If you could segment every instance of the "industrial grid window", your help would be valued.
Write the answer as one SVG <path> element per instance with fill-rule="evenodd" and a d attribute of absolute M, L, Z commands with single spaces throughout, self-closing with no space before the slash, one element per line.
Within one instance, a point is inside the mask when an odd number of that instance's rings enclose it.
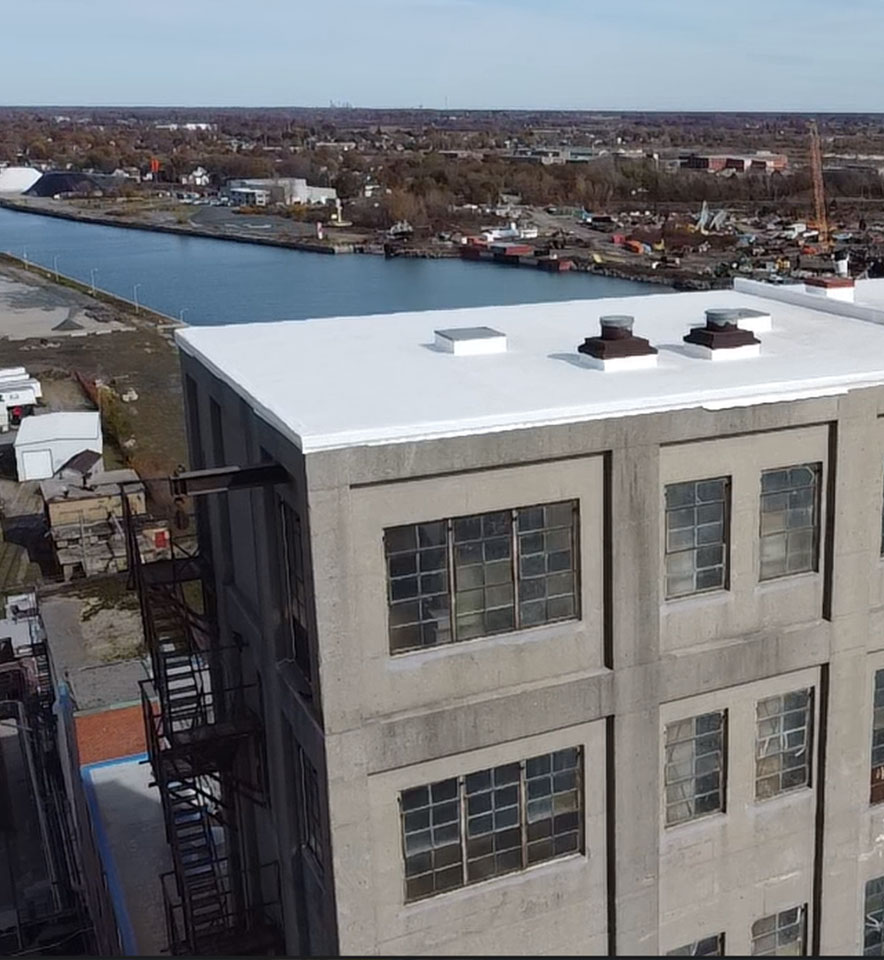
<path fill-rule="evenodd" d="M 758 800 L 770 798 L 785 792 L 810 785 L 811 766 L 813 691 L 808 688 L 760 700 L 756 705 L 756 760 L 755 795 Z"/>
<path fill-rule="evenodd" d="M 578 617 L 578 554 L 579 514 L 577 500 L 389 528 L 384 532 L 388 595 L 390 647 L 394 654 Z"/>
<path fill-rule="evenodd" d="M 692 956 L 696 957 L 709 956 L 724 956 L 725 935 L 723 932 L 716 935 L 704 938 L 666 952 L 668 956 Z"/>
<path fill-rule="evenodd" d="M 760 534 L 760 580 L 766 580 L 816 570 L 818 565 L 819 521 L 819 496 L 821 464 L 817 463 L 764 471 L 761 478 Z"/>
<path fill-rule="evenodd" d="M 884 877 L 879 877 L 866 882 L 865 893 L 863 956 L 884 956 Z"/>
<path fill-rule="evenodd" d="M 752 947 L 751 952 L 753 956 L 805 956 L 805 935 L 806 907 L 797 906 L 757 920 L 752 926 Z"/>
<path fill-rule="evenodd" d="M 405 900 L 412 901 L 526 868 L 533 864 L 582 851 L 582 749 L 574 747 L 404 791 L 399 795 L 405 869 Z"/>
<path fill-rule="evenodd" d="M 300 829 L 301 842 L 310 853 L 321 871 L 324 865 L 321 823 L 321 799 L 318 773 L 302 749 L 298 746 L 298 763 L 300 774 L 300 798 L 301 804 Z"/>
<path fill-rule="evenodd" d="M 879 670 L 875 672 L 874 689 L 871 762 L 870 802 L 874 804 L 884 801 L 884 670 Z"/>
<path fill-rule="evenodd" d="M 726 711 L 717 711 L 678 721 L 665 727 L 665 766 L 664 777 L 666 796 L 666 825 L 674 825 L 724 810 L 725 800 L 725 743 Z"/>
<path fill-rule="evenodd" d="M 307 607 L 307 594 L 305 576 L 305 568 L 301 522 L 298 514 L 285 500 L 279 499 L 283 540 L 286 586 L 285 602 L 290 642 L 293 657 L 307 680 L 311 680 L 311 672 Z"/>
<path fill-rule="evenodd" d="M 884 499 L 882 499 L 881 524 L 881 532 L 880 551 L 880 555 L 884 558 Z"/>
<path fill-rule="evenodd" d="M 665 597 L 669 599 L 726 587 L 728 558 L 728 512 L 730 480 L 722 477 L 712 479 L 671 484 L 665 487 Z"/>

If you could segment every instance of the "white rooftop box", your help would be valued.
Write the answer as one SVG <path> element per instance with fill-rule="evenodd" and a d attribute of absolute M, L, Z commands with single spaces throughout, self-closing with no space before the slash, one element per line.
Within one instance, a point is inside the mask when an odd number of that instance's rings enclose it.
<path fill-rule="evenodd" d="M 485 326 L 473 327 L 455 328 L 435 330 L 435 344 L 437 348 L 456 355 L 482 355 L 504 353 L 507 349 L 507 340 L 505 334 Z"/>

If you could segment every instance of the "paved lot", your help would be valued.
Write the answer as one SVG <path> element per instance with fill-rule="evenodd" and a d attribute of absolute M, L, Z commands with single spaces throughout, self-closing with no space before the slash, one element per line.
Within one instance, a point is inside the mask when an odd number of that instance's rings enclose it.
<path fill-rule="evenodd" d="M 142 756 L 88 765 L 81 769 L 101 858 L 105 869 L 125 952 L 130 955 L 159 956 L 166 946 L 166 938 L 160 875 L 173 867 L 165 837 L 161 805 L 158 790 L 150 785 L 152 772 Z"/>
<path fill-rule="evenodd" d="M 98 307 L 92 299 L 69 288 L 29 279 L 27 272 L 0 264 L 0 339 L 21 340 L 32 338 L 52 339 L 129 329 L 129 326 L 112 317 L 107 307 Z"/>
<path fill-rule="evenodd" d="M 64 594 L 44 597 L 41 601 L 41 610 L 53 663 L 58 676 L 66 678 L 70 684 L 77 710 L 86 711 L 133 703 L 140 699 L 138 682 L 148 677 L 148 666 L 139 654 L 142 642 L 140 616 L 135 606 Z M 95 591 L 95 583 L 84 583 L 83 590 Z"/>

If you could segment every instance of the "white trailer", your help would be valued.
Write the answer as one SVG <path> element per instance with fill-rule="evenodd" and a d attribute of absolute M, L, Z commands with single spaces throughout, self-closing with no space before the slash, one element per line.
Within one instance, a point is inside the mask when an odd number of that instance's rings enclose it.
<path fill-rule="evenodd" d="M 29 375 L 25 367 L 15 367 L 13 368 L 0 368 L 0 382 L 6 382 L 27 379 Z"/>
<path fill-rule="evenodd" d="M 0 406 L 4 411 L 7 419 L 15 425 L 24 417 L 32 413 L 42 396 L 42 390 L 40 382 L 33 378 L 29 378 L 16 381 L 5 382 L 0 379 Z"/>

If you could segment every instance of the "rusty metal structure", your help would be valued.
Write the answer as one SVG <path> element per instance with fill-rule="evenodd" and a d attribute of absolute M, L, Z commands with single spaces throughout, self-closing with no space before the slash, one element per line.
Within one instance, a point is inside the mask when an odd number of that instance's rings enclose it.
<path fill-rule="evenodd" d="M 131 584 L 137 591 L 152 677 L 141 682 L 141 699 L 149 762 L 161 799 L 173 870 L 161 877 L 169 952 L 174 955 L 278 955 L 284 951 L 277 863 L 245 863 L 237 835 L 237 808 L 242 802 L 265 804 L 262 718 L 249 704 L 251 690 L 243 681 L 238 647 L 220 647 L 215 623 L 212 578 L 204 558 L 172 540 L 171 558 L 144 564 L 137 548 L 135 526 L 127 515 Z M 203 489 L 187 489 L 187 475 L 173 480 L 173 495 L 217 492 L 218 484 L 202 475 Z M 229 470 L 220 482 L 225 490 Z M 238 480 L 250 483 L 248 474 Z"/>
<path fill-rule="evenodd" d="M 819 245 L 821 249 L 827 250 L 829 246 L 829 232 L 823 175 L 821 146 L 818 128 L 816 121 L 810 121 L 809 125 L 810 147 L 810 161 L 813 189 L 814 207 L 816 224 L 819 234 Z"/>

